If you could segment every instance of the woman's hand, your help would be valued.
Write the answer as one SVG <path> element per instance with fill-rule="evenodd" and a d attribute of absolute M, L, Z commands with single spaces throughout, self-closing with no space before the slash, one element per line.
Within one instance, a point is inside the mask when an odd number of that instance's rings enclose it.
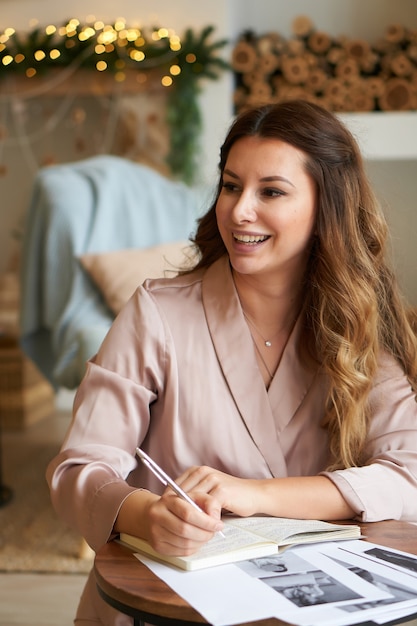
<path fill-rule="evenodd" d="M 175 494 L 168 487 L 162 497 L 145 490 L 138 490 L 131 493 L 124 501 L 119 511 L 114 527 L 115 532 L 125 532 L 146 539 L 156 551 L 168 555 L 187 555 L 195 552 L 223 527 L 221 520 L 221 506 L 209 495 L 201 493 L 191 495 L 202 511 L 198 510 Z"/>
<path fill-rule="evenodd" d="M 173 493 L 168 487 L 164 494 L 148 508 L 149 540 L 153 548 L 161 553 L 174 555 L 183 555 L 192 554 L 213 537 L 215 533 L 222 529 L 223 525 L 220 518 L 221 514 L 221 507 L 211 496 L 204 494 L 190 495 L 203 511 L 199 511 L 191 505 Z"/>
<path fill-rule="evenodd" d="M 238 478 L 206 466 L 201 466 L 190 468 L 179 477 L 176 481 L 186 492 L 191 494 L 195 499 L 197 494 L 205 493 L 211 496 L 212 500 L 207 503 L 210 507 L 210 502 L 214 502 L 220 505 L 222 509 L 240 516 L 249 516 L 261 512 L 260 498 L 262 491 L 262 481 L 259 480 Z M 211 509 L 206 509 L 208 513 Z"/>

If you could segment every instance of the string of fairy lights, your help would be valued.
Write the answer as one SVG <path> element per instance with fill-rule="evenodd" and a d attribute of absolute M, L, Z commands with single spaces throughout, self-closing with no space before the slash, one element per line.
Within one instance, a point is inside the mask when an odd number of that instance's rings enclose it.
<path fill-rule="evenodd" d="M 68 59 L 77 59 L 81 65 L 90 58 L 90 63 L 84 63 L 100 72 L 110 69 L 115 71 L 115 80 L 121 82 L 127 77 L 124 73 L 125 68 L 139 63 L 141 70 L 157 67 L 167 64 L 181 51 L 181 39 L 172 29 L 162 28 L 152 29 L 148 35 L 138 27 L 127 27 L 125 21 L 120 19 L 113 24 L 107 24 L 98 20 L 91 24 L 82 25 L 78 19 L 72 18 L 63 27 L 50 24 L 43 28 L 36 27 L 26 38 L 24 43 L 13 27 L 5 28 L 0 37 L 0 57 L 3 69 L 8 68 L 14 71 L 17 66 L 21 66 L 28 79 L 44 72 L 44 67 L 67 65 Z M 161 77 L 161 84 L 166 87 L 172 86 L 173 78 L 181 73 L 181 66 L 174 61 L 169 67 L 169 71 Z M 185 63 L 196 63 L 196 55 L 188 52 L 185 57 Z M 83 59 L 78 56 L 84 51 Z"/>
<path fill-rule="evenodd" d="M 12 27 L 5 28 L 0 34 L 0 105 L 4 108 L 0 119 L 0 152 L 7 145 L 18 144 L 28 152 L 33 139 L 58 127 L 67 113 L 74 95 L 69 88 L 61 105 L 41 128 L 31 133 L 24 130 L 21 113 L 25 106 L 39 98 L 53 94 L 57 87 L 74 76 L 80 68 L 111 76 L 112 92 L 108 96 L 113 102 L 115 96 L 123 94 L 123 85 L 134 74 L 136 82 L 142 85 L 148 81 L 159 81 L 161 88 L 167 88 L 167 119 L 171 134 L 168 161 L 171 171 L 188 182 L 192 182 L 194 164 L 201 124 L 197 99 L 202 79 L 217 79 L 220 71 L 227 69 L 229 65 L 217 53 L 226 44 L 226 40 L 212 41 L 213 26 L 207 26 L 198 33 L 189 28 L 181 38 L 172 28 L 130 26 L 121 18 L 110 24 L 89 16 L 84 23 L 73 17 L 61 25 L 49 24 L 44 27 L 32 22 L 29 32 L 19 33 Z M 21 130 L 13 137 L 4 121 L 8 116 L 14 120 L 13 128 Z M 34 160 L 27 155 L 27 161 Z"/>

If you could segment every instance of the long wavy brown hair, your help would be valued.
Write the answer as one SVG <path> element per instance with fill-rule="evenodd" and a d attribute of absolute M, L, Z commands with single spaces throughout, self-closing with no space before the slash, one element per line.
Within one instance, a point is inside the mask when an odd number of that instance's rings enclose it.
<path fill-rule="evenodd" d="M 279 139 L 303 151 L 306 156 L 305 169 L 316 183 L 318 204 L 316 235 L 312 248 L 308 274 L 305 278 L 305 336 L 311 353 L 329 379 L 329 389 L 323 426 L 328 430 L 333 469 L 359 465 L 363 462 L 369 421 L 369 394 L 377 369 L 381 350 L 387 351 L 400 363 L 415 392 L 417 388 L 417 341 L 408 319 L 407 309 L 388 259 L 388 231 L 387 224 L 367 178 L 358 145 L 350 132 L 335 115 L 312 103 L 300 99 L 248 110 L 236 118 L 229 131 L 220 152 L 220 175 L 214 202 L 206 214 L 201 218 L 193 241 L 199 252 L 199 260 L 194 269 L 207 267 L 227 252 L 218 230 L 215 211 L 217 199 L 222 187 L 222 174 L 231 148 L 239 138 L 254 136 Z"/>

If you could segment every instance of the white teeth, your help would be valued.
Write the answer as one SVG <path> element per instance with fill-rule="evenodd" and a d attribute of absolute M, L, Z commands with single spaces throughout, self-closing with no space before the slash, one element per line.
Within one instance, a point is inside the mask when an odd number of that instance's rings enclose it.
<path fill-rule="evenodd" d="M 267 239 L 269 237 L 265 235 L 261 236 L 247 235 L 241 235 L 233 234 L 234 238 L 238 241 L 244 243 L 258 243 L 263 241 Z"/>

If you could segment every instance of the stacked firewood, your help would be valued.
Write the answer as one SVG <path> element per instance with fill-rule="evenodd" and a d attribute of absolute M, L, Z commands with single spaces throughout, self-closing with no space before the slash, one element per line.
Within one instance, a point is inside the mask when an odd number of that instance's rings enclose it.
<path fill-rule="evenodd" d="M 233 48 L 231 63 L 236 77 L 234 100 L 236 112 L 255 105 L 286 100 L 298 97 L 316 102 L 330 110 L 340 112 L 417 110 L 417 28 L 412 29 L 396 24 L 389 25 L 381 39 L 371 45 L 366 40 L 349 38 L 345 36 L 333 37 L 316 29 L 309 17 L 299 16 L 292 23 L 293 36 L 288 39 L 274 32 L 258 36 L 251 32 L 245 32 Z"/>

